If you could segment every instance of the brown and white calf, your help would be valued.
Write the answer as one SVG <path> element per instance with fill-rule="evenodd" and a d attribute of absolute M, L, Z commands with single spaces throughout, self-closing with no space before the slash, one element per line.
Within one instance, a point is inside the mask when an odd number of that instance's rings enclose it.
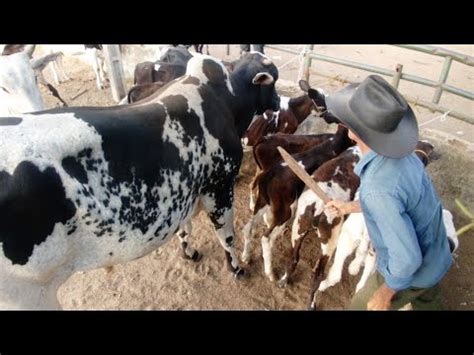
<path fill-rule="evenodd" d="M 268 218 L 267 211 L 271 211 L 271 221 L 266 221 L 269 228 L 262 237 L 262 248 L 265 270 L 265 274 L 273 281 L 274 277 L 271 265 L 271 249 L 276 238 L 283 231 L 293 214 L 298 197 L 304 189 L 304 184 L 289 168 L 286 163 L 281 163 L 274 166 L 258 175 L 254 183 L 258 188 L 258 193 L 252 217 L 243 230 L 245 241 L 242 259 L 245 263 L 249 263 L 254 236 L 254 227 L 265 214 Z M 354 144 L 348 137 L 347 127 L 339 126 L 335 136 L 320 144 L 304 152 L 293 156 L 304 168 L 310 174 L 325 162 L 337 156 L 343 151 Z"/>
<path fill-rule="evenodd" d="M 375 254 L 371 247 L 365 227 L 360 225 L 361 214 L 353 214 L 345 221 L 340 218 L 335 218 L 325 212 L 323 201 L 307 188 L 301 195 L 299 199 L 292 230 L 292 245 L 291 258 L 288 263 L 286 272 L 279 283 L 280 287 L 285 287 L 291 280 L 298 262 L 300 249 L 304 238 L 316 228 L 318 238 L 320 242 L 322 256 L 316 263 L 312 273 L 310 297 L 310 308 L 314 308 L 314 295 L 317 290 L 329 287 L 328 283 L 322 284 L 325 273 L 326 266 L 335 251 L 339 247 L 340 235 L 343 240 L 348 240 L 348 235 L 352 236 L 349 241 L 358 240 L 352 244 L 358 246 L 356 257 L 349 268 L 350 273 L 358 273 L 363 262 L 367 265 L 358 286 L 359 288 L 363 286 L 375 264 Z M 314 172 L 313 177 L 318 183 L 319 187 L 325 191 L 330 198 L 346 201 L 353 200 L 360 183 L 359 177 L 354 173 L 354 167 L 360 158 L 360 150 L 355 147 L 349 149 L 338 157 L 327 162 Z M 418 142 L 416 153 L 422 161 L 428 162 L 435 157 L 432 145 L 426 142 Z M 341 253 L 345 253 L 348 248 L 341 246 Z M 337 272 L 333 271 L 331 278 L 335 280 Z M 340 263 L 334 263 L 339 267 Z M 340 260 L 341 256 L 336 257 Z"/>
<path fill-rule="evenodd" d="M 333 264 L 332 264 L 325 280 L 320 283 L 317 291 L 322 292 L 338 283 L 341 279 L 342 274 L 345 261 L 347 257 L 355 252 L 355 257 L 348 267 L 349 274 L 354 276 L 359 274 L 361 267 L 364 267 L 361 277 L 356 287 L 355 294 L 364 286 L 367 280 L 375 271 L 376 255 L 371 243 L 362 213 L 353 213 L 348 216 L 343 225 L 338 241 Z M 439 154 L 434 151 L 434 147 L 428 142 L 424 141 L 420 141 L 417 145 L 415 153 L 426 167 L 431 161 L 439 158 Z M 447 210 L 443 209 L 443 220 L 445 225 L 450 246 L 452 252 L 456 251 L 459 245 L 454 226 L 452 214 Z M 316 301 L 313 293 L 311 296 L 311 308 L 314 308 Z"/>
<path fill-rule="evenodd" d="M 306 94 L 295 98 L 291 98 L 283 96 L 281 97 L 280 110 L 276 112 L 268 110 L 261 115 L 255 116 L 253 121 L 242 140 L 243 145 L 249 147 L 254 147 L 261 141 L 263 137 L 280 132 L 290 134 L 295 132 L 300 124 L 312 114 L 320 116 L 328 123 L 340 123 L 337 119 L 326 111 L 325 94 L 322 89 L 312 89 L 306 81 L 300 80 L 300 87 Z"/>
<path fill-rule="evenodd" d="M 343 221 L 343 219 L 326 214 L 324 209 L 325 205 L 323 201 L 310 190 L 307 187 L 298 200 L 295 216 L 292 228 L 292 235 L 291 240 L 292 244 L 291 257 L 287 265 L 286 271 L 279 283 L 279 287 L 285 287 L 291 280 L 298 262 L 300 249 L 303 241 L 306 236 L 317 227 L 317 235 L 321 245 L 322 256 L 317 262 L 313 274 L 313 281 L 318 279 L 319 274 L 324 271 L 326 264 L 334 251 Z M 360 183 L 359 177 L 353 171 L 354 167 L 360 159 L 361 153 L 358 147 L 351 147 L 339 156 L 321 165 L 312 175 L 313 179 L 318 182 L 319 187 L 327 194 L 329 198 L 345 201 L 353 200 Z"/>

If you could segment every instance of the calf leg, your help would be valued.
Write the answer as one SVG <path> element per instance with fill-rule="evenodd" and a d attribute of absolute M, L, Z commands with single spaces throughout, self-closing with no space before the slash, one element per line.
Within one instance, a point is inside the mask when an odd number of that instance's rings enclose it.
<path fill-rule="evenodd" d="M 363 265 L 367 255 L 369 246 L 369 240 L 364 238 L 363 238 L 358 246 L 356 250 L 356 254 L 354 260 L 350 263 L 349 268 L 349 273 L 354 276 L 358 274 L 362 265 Z"/>
<path fill-rule="evenodd" d="M 285 273 L 279 282 L 279 287 L 284 288 L 290 283 L 292 279 L 298 263 L 299 262 L 300 250 L 303 242 L 308 233 L 309 232 L 305 230 L 300 232 L 299 225 L 299 217 L 297 216 L 294 221 L 292 229 L 292 236 L 291 240 L 292 244 L 292 248 L 290 254 L 290 258 L 287 264 Z"/>
<path fill-rule="evenodd" d="M 260 209 L 255 212 L 248 223 L 244 227 L 242 231 L 244 238 L 244 245 L 242 255 L 242 261 L 247 264 L 251 262 L 251 255 L 255 239 L 254 231 L 255 227 L 261 220 L 263 215 L 268 208 L 269 207 L 265 207 Z"/>
<path fill-rule="evenodd" d="M 316 300 L 315 299 L 315 295 L 319 287 L 322 280 L 324 279 L 325 271 L 327 265 L 336 248 L 343 222 L 342 218 L 338 218 L 334 219 L 332 224 L 328 223 L 325 215 L 322 215 L 318 227 L 318 232 L 319 236 L 322 241 L 321 244 L 322 256 L 315 266 L 312 272 L 312 276 L 310 292 L 309 305 L 308 303 L 310 309 L 315 309 Z"/>
<path fill-rule="evenodd" d="M 62 55 L 59 55 L 53 63 L 53 65 L 57 71 L 60 77 L 59 79 L 61 83 L 62 82 L 63 82 L 71 80 L 71 79 L 65 72 L 63 64 L 63 60 Z"/>
<path fill-rule="evenodd" d="M 264 262 L 264 271 L 268 278 L 273 282 L 275 278 L 272 267 L 272 254 L 271 252 L 274 242 L 279 235 L 281 235 L 292 215 L 296 204 L 289 205 L 287 200 L 286 200 L 280 196 L 276 196 L 276 198 L 272 198 L 272 225 L 268 232 L 262 237 L 262 251 Z"/>
<path fill-rule="evenodd" d="M 103 76 L 101 73 L 101 71 L 98 59 L 97 49 L 93 48 L 91 49 L 86 49 L 86 51 L 89 62 L 93 68 L 96 78 L 96 84 L 99 90 L 100 90 L 104 89 L 103 80 Z"/>
<path fill-rule="evenodd" d="M 202 257 L 202 255 L 197 251 L 190 246 L 188 239 L 192 232 L 192 222 L 187 222 L 184 227 L 177 232 L 177 234 L 180 240 L 182 246 L 183 256 L 186 259 L 193 260 L 191 261 L 198 262 Z"/>
<path fill-rule="evenodd" d="M 354 240 L 352 240 L 350 232 L 346 233 L 343 231 L 337 246 L 334 262 L 329 271 L 327 278 L 323 281 L 321 283 L 317 291 L 324 292 L 328 288 L 333 286 L 338 283 L 341 279 L 344 263 L 347 257 L 352 254 L 357 245 Z"/>
<path fill-rule="evenodd" d="M 312 228 L 314 227 L 308 222 L 313 221 L 314 209 L 314 203 L 305 207 L 303 211 L 298 207 L 293 223 L 291 237 L 292 248 L 290 254 L 290 258 L 287 264 L 285 273 L 278 283 L 281 288 L 286 287 L 290 283 L 296 269 L 299 259 L 300 250 L 304 239 Z"/>
<path fill-rule="evenodd" d="M 275 281 L 275 277 L 273 272 L 272 263 L 272 249 L 275 241 L 277 237 L 281 234 L 284 229 L 286 225 L 284 222 L 283 224 L 278 226 L 272 225 L 269 231 L 262 238 L 262 253 L 264 261 L 264 271 L 268 278 L 273 282 Z"/>
<path fill-rule="evenodd" d="M 374 250 L 370 247 L 364 263 L 364 269 L 361 278 L 357 284 L 355 293 L 356 293 L 364 287 L 369 277 L 375 272 L 376 268 L 376 255 Z"/>

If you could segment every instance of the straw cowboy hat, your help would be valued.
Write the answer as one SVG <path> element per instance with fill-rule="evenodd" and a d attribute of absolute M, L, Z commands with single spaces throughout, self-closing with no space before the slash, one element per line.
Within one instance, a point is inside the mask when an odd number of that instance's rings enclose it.
<path fill-rule="evenodd" d="M 352 84 L 341 90 L 326 97 L 327 109 L 362 139 L 372 150 L 381 155 L 393 158 L 401 158 L 413 152 L 418 141 L 418 127 L 416 117 L 406 101 L 388 82 L 378 75 L 371 75 L 359 84 Z"/>

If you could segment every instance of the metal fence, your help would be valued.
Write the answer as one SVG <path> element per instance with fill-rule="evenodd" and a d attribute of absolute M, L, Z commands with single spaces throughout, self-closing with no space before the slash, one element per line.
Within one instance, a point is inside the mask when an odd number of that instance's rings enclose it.
<path fill-rule="evenodd" d="M 446 83 L 453 60 L 469 66 L 474 66 L 474 57 L 451 51 L 441 47 L 426 45 L 397 45 L 395 46 L 443 57 L 445 58 L 438 82 L 410 74 L 403 73 L 403 65 L 399 64 L 392 70 L 344 59 L 332 57 L 314 52 L 314 45 L 307 45 L 302 52 L 291 48 L 275 45 L 266 45 L 266 47 L 276 50 L 302 56 L 302 63 L 299 76 L 309 81 L 312 60 L 318 60 L 355 68 L 375 73 L 392 77 L 392 85 L 396 88 L 398 88 L 400 80 L 405 80 L 427 86 L 436 88 L 433 98 L 431 102 L 414 98 L 404 94 L 407 100 L 434 111 L 442 112 L 468 123 L 474 124 L 474 116 L 448 108 L 440 106 L 439 103 L 441 96 L 444 91 L 466 98 L 470 100 L 474 100 L 474 93 L 460 88 L 455 87 Z"/>

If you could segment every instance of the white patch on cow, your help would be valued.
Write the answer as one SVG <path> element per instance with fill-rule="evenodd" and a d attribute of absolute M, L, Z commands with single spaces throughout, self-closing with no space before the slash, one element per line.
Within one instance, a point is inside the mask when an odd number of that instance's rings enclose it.
<path fill-rule="evenodd" d="M 162 237 L 169 236 L 185 220 L 189 219 L 192 209 L 187 215 L 183 215 L 183 211 L 172 209 L 173 197 L 170 187 L 181 188 L 184 196 L 188 196 L 190 192 L 189 186 L 180 180 L 181 172 L 177 171 L 163 172 L 164 183 L 160 186 L 152 188 L 152 194 L 160 201 L 158 217 L 145 234 L 127 222 L 119 222 L 119 215 L 112 213 L 112 207 L 119 211 L 122 207 L 121 197 L 132 196 L 132 186 L 123 182 L 117 187 L 117 191 L 108 191 L 106 187 L 100 185 L 101 179 L 107 184 L 112 179 L 107 172 L 109 168 L 102 149 L 102 139 L 95 129 L 83 121 L 78 119 L 71 113 L 66 114 L 22 115 L 23 121 L 19 125 L 2 127 L 2 135 L 5 139 L 0 140 L 0 166 L 11 175 L 19 162 L 26 160 L 33 162 L 42 171 L 49 167 L 54 168 L 61 178 L 67 198 L 73 201 L 79 200 L 80 204 L 73 219 L 77 221 L 77 228 L 73 236 L 65 237 L 65 230 L 63 224 L 56 224 L 53 232 L 45 241 L 35 248 L 26 266 L 12 265 L 10 260 L 0 255 L 1 263 L 10 263 L 9 267 L 15 274 L 34 278 L 36 274 L 46 274 L 63 261 L 65 248 L 65 240 L 69 240 L 68 250 L 81 250 L 81 257 L 71 258 L 75 263 L 66 267 L 65 271 L 72 269 L 86 270 L 104 266 L 104 260 L 108 260 L 112 263 L 120 263 L 142 256 L 156 248 L 167 240 Z M 103 159 L 96 172 L 88 169 L 88 185 L 94 189 L 93 197 L 76 193 L 85 186 L 68 175 L 61 165 L 63 157 L 74 156 L 85 148 L 92 148 L 92 159 Z M 96 224 L 87 225 L 81 220 L 88 212 L 90 221 L 101 221 L 112 219 L 111 231 L 99 238 L 93 232 L 96 228 Z M 163 228 L 159 234 L 154 236 L 154 232 L 165 223 L 168 208 L 171 212 L 171 226 Z M 145 211 L 145 199 L 138 202 L 131 202 L 129 207 Z M 120 231 L 126 232 L 127 238 L 121 243 L 117 242 Z M 101 201 L 108 199 L 106 193 L 110 193 L 109 204 L 106 208 Z M 143 196 L 149 187 L 143 184 L 140 191 Z M 98 208 L 89 209 L 87 205 L 94 202 Z M 108 253 L 113 246 L 114 257 L 109 258 Z M 155 237 L 153 243 L 147 243 L 148 239 Z M 105 179 L 101 175 L 100 170 L 105 170 Z M 155 211 L 149 210 L 148 216 Z M 77 243 L 76 247 L 69 245 Z"/>
<path fill-rule="evenodd" d="M 220 65 L 224 73 L 225 77 L 225 82 L 228 89 L 231 94 L 235 95 L 233 88 L 230 81 L 230 75 L 227 69 L 221 61 L 211 56 L 197 53 L 188 61 L 187 66 L 186 75 L 191 75 L 198 78 L 201 82 L 207 84 L 209 80 L 203 71 L 203 60 L 207 59 L 211 60 Z"/>
<path fill-rule="evenodd" d="M 289 109 L 289 105 L 290 97 L 282 96 L 280 96 L 280 110 L 287 110 Z"/>
<path fill-rule="evenodd" d="M 456 234 L 456 230 L 453 221 L 453 216 L 449 210 L 443 209 L 443 220 L 446 230 L 448 239 L 450 239 L 454 244 L 454 248 L 453 253 L 457 250 L 459 246 L 459 242 L 458 238 Z"/>
<path fill-rule="evenodd" d="M 284 126 L 285 129 L 288 125 L 288 122 L 286 122 Z"/>
<path fill-rule="evenodd" d="M 0 116 L 16 115 L 22 113 L 39 111 L 44 108 L 42 97 L 36 82 L 36 76 L 30 64 L 30 59 L 26 53 L 17 53 L 7 56 L 0 56 Z"/>
<path fill-rule="evenodd" d="M 279 118 L 280 114 L 280 111 L 276 111 L 278 112 L 272 114 L 272 120 L 274 120 L 276 128 L 277 127 L 278 127 Z"/>
<path fill-rule="evenodd" d="M 339 166 L 337 166 L 334 172 L 333 176 L 336 176 L 338 174 L 342 173 L 342 172 Z"/>
<path fill-rule="evenodd" d="M 247 144 L 248 146 L 248 137 L 243 138 L 241 139 L 242 145 L 246 146 Z"/>
<path fill-rule="evenodd" d="M 160 64 L 155 63 L 154 66 L 154 70 L 157 71 L 159 70 L 160 66 Z"/>
<path fill-rule="evenodd" d="M 356 146 L 353 146 L 347 149 L 347 150 L 353 152 L 351 153 L 355 154 L 360 160 L 362 156 L 362 153 L 358 145 L 354 145 Z"/>

